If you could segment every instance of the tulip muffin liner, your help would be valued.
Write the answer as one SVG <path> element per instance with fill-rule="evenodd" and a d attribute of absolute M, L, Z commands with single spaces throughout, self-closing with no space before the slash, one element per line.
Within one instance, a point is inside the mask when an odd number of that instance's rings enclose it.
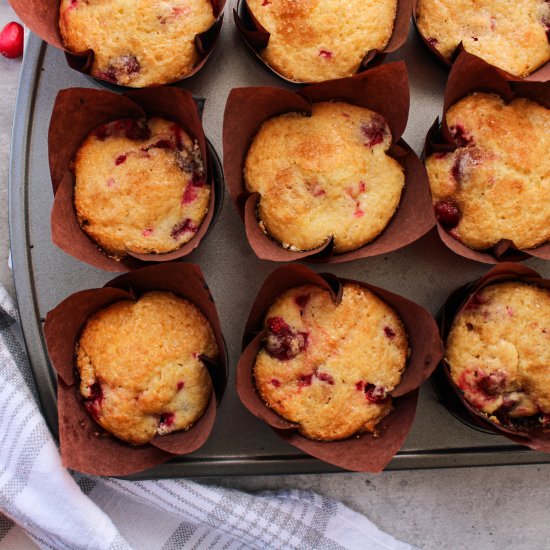
<path fill-rule="evenodd" d="M 430 313 L 420 306 L 400 296 L 383 289 L 358 281 L 341 279 L 331 274 L 317 274 L 303 265 L 291 264 L 277 268 L 265 281 L 251 309 L 243 336 L 242 353 L 237 368 L 237 392 L 242 403 L 252 414 L 272 427 L 276 434 L 284 440 L 308 454 L 326 462 L 348 470 L 366 472 L 381 472 L 403 444 L 411 428 L 415 415 L 419 387 L 430 375 L 441 359 L 443 350 L 436 323 Z M 263 321 L 269 307 L 275 298 L 287 289 L 305 284 L 316 285 L 328 291 L 336 305 L 342 300 L 342 284 L 346 282 L 356 283 L 368 289 L 393 308 L 404 324 L 409 340 L 410 353 L 405 371 L 399 384 L 390 394 L 393 399 L 393 411 L 377 424 L 377 436 L 367 433 L 339 441 L 316 441 L 303 436 L 297 431 L 298 425 L 281 417 L 266 404 L 256 389 L 253 377 L 254 362 L 266 335 Z"/>
<path fill-rule="evenodd" d="M 450 61 L 446 58 L 430 43 L 429 38 L 424 36 L 418 27 L 417 22 L 417 9 L 419 0 L 413 0 L 412 10 L 414 25 L 418 35 L 425 45 L 440 62 L 448 68 L 451 68 L 457 59 L 464 53 L 471 55 L 464 48 L 462 42 L 458 44 Z M 489 64 L 504 80 L 516 81 L 547 82 L 550 78 L 550 61 L 549 61 L 531 73 L 526 77 L 522 78 L 511 74 L 504 70 Z M 547 32 L 548 38 L 550 42 L 550 32 Z"/>
<path fill-rule="evenodd" d="M 124 272 L 144 266 L 151 262 L 164 262 L 181 258 L 192 252 L 201 242 L 215 222 L 223 202 L 224 188 L 222 171 L 216 153 L 205 137 L 201 120 L 203 99 L 194 99 L 190 92 L 174 87 L 157 88 L 128 91 L 122 94 L 86 88 L 72 88 L 60 91 L 56 98 L 51 117 L 48 137 L 49 161 L 54 197 L 51 215 L 51 225 L 52 241 L 60 248 L 77 259 L 104 270 Z M 195 235 L 181 247 L 171 252 L 160 254 L 142 254 L 129 252 L 119 260 L 111 257 L 83 231 L 78 222 L 74 205 L 74 179 L 73 164 L 77 151 L 90 132 L 103 124 L 122 118 L 139 118 L 161 116 L 180 124 L 192 138 L 197 140 L 205 166 L 207 181 L 211 189 L 208 211 Z"/>
<path fill-rule="evenodd" d="M 523 427 L 514 427 L 512 423 L 506 426 L 490 419 L 489 415 L 477 409 L 466 400 L 462 392 L 452 379 L 449 366 L 443 358 L 432 379 L 441 402 L 456 416 L 461 420 L 472 427 L 489 433 L 502 435 L 515 443 L 529 447 L 534 450 L 545 452 L 550 452 L 550 429 Z M 522 265 L 511 263 L 502 263 L 491 268 L 482 278 L 459 288 L 452 293 L 444 304 L 437 317 L 441 337 L 445 343 L 448 336 L 454 320 L 475 298 L 478 292 L 489 285 L 511 281 L 517 281 L 533 285 L 550 290 L 550 280 L 544 279 L 535 271 Z"/>
<path fill-rule="evenodd" d="M 59 433 L 62 461 L 66 467 L 86 474 L 109 476 L 121 476 L 145 470 L 168 460 L 176 455 L 189 454 L 202 446 L 210 435 L 216 417 L 216 403 L 221 400 L 227 381 L 227 354 L 215 305 L 200 268 L 193 264 L 162 264 L 148 267 L 119 276 L 100 288 L 81 291 L 71 295 L 46 315 L 44 332 L 51 363 L 57 374 L 58 390 Z M 206 357 L 200 356 L 212 380 L 213 390 L 209 403 L 202 417 L 188 430 L 154 437 L 150 443 L 139 446 L 131 446 L 108 433 L 96 423 L 86 409 L 78 390 L 79 376 L 76 369 L 75 348 L 88 318 L 96 312 L 120 300 L 133 300 L 149 290 L 168 291 L 195 304 L 202 312 L 212 326 L 219 351 L 219 360 L 215 362 Z"/>
<path fill-rule="evenodd" d="M 8 0 L 12 7 L 19 17 L 29 29 L 49 44 L 64 51 L 68 65 L 73 69 L 90 76 L 100 82 L 108 83 L 112 87 L 113 83 L 90 74 L 94 58 L 93 49 L 82 52 L 72 52 L 65 49 L 59 27 L 60 5 L 60 0 Z M 183 77 L 156 84 L 153 86 L 159 86 L 184 80 L 196 74 L 205 64 L 213 51 L 219 37 L 223 21 L 223 10 L 226 0 L 210 0 L 215 18 L 214 24 L 207 30 L 195 36 L 194 42 L 200 57 L 199 61 L 192 71 Z M 128 87 L 116 84 L 117 87 L 124 88 Z"/>
<path fill-rule="evenodd" d="M 237 9 L 233 10 L 234 21 L 242 39 L 248 49 L 261 66 L 284 81 L 295 84 L 307 84 L 307 82 L 293 80 L 280 73 L 263 60 L 260 53 L 267 45 L 270 38 L 270 34 L 253 15 L 249 8 L 246 0 L 238 0 Z M 381 51 L 374 49 L 367 52 L 361 62 L 358 73 L 378 65 L 383 61 L 386 55 L 399 49 L 405 42 L 408 35 L 413 5 L 413 0 L 398 0 L 395 20 L 392 34 L 385 48 Z"/>
<path fill-rule="evenodd" d="M 330 81 L 305 87 L 296 92 L 274 87 L 235 88 L 230 92 L 225 111 L 223 132 L 224 172 L 231 197 L 244 223 L 249 244 L 259 258 L 274 261 L 292 261 L 303 259 L 311 262 L 338 263 L 383 254 L 403 247 L 415 241 L 432 229 L 436 222 L 432 206 L 427 175 L 422 163 L 401 136 L 406 127 L 409 107 L 409 91 L 407 70 L 403 61 L 374 68 L 353 77 Z M 285 248 L 265 233 L 259 226 L 256 211 L 261 197 L 259 193 L 251 193 L 246 188 L 243 168 L 249 148 L 262 123 L 271 118 L 290 112 L 311 113 L 312 103 L 325 101 L 341 101 L 371 109 L 384 117 L 391 131 L 393 143 L 387 153 L 401 164 L 405 172 L 405 183 L 397 210 L 383 231 L 372 241 L 355 250 L 341 254 L 333 254 L 333 238 L 328 239 L 319 247 L 305 251 L 293 251 Z"/>
<path fill-rule="evenodd" d="M 433 153 L 443 153 L 452 152 L 457 148 L 446 122 L 446 114 L 449 108 L 464 97 L 475 92 L 493 93 L 500 96 L 508 103 L 517 97 L 528 98 L 550 109 L 550 82 L 507 81 L 495 68 L 478 57 L 463 51 L 451 69 L 445 92 L 443 115 L 441 121 L 437 118 L 427 134 L 423 155 L 424 159 Z M 501 240 L 488 250 L 473 250 L 452 236 L 442 224 L 437 221 L 437 229 L 442 242 L 454 252 L 468 259 L 491 264 L 507 261 L 520 261 L 533 257 L 550 260 L 550 242 L 531 249 L 517 249 L 511 240 Z"/>

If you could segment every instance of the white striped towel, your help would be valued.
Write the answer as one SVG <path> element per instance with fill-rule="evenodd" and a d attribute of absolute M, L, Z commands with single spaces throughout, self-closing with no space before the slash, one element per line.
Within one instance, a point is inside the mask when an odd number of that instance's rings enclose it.
<path fill-rule="evenodd" d="M 17 310 L 6 291 L 0 286 L 0 454 L 0 549 L 24 547 L 20 536 L 9 535 L 20 528 L 41 548 L 62 549 L 189 549 L 213 548 L 218 549 L 330 549 L 409 550 L 410 546 L 381 531 L 365 517 L 332 500 L 308 491 L 289 490 L 252 495 L 234 490 L 204 486 L 185 479 L 135 482 L 70 474 L 61 464 L 58 449 L 41 415 L 19 325 Z M 25 547 L 34 546 L 28 540 Z"/>

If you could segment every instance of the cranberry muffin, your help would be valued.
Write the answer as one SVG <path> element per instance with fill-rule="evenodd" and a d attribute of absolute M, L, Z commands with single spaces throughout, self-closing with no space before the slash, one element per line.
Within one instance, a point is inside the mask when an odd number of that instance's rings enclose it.
<path fill-rule="evenodd" d="M 392 35 L 397 8 L 397 0 L 260 0 L 247 0 L 248 7 L 256 19 L 271 34 L 267 46 L 260 54 L 267 64 L 284 76 L 294 81 L 315 82 L 350 76 L 358 72 L 362 60 L 370 50 L 383 50 Z"/>
<path fill-rule="evenodd" d="M 164 0 L 152 2 L 144 0 L 61 0 L 59 25 L 65 49 L 77 53 L 94 50 L 94 58 L 90 75 L 118 84 L 133 87 L 143 87 L 162 84 L 181 79 L 191 72 L 200 59 L 194 40 L 196 35 L 208 30 L 215 22 L 212 6 L 210 0 Z"/>
<path fill-rule="evenodd" d="M 515 76 L 524 77 L 550 60 L 550 45 L 548 41 L 547 33 L 550 29 L 550 3 L 546 0 L 522 0 L 511 2 L 488 0 L 418 0 L 416 20 L 419 31 L 436 50 L 449 62 L 456 48 L 461 42 L 467 51 L 502 69 Z"/>
<path fill-rule="evenodd" d="M 78 220 L 83 230 L 105 251 L 113 257 L 121 257 L 128 253 L 165 253 L 178 249 L 195 235 L 208 210 L 211 189 L 205 178 L 205 170 L 198 143 L 192 140 L 178 124 L 158 117 L 147 120 L 121 119 L 102 126 L 91 132 L 77 152 L 75 164 L 75 179 L 74 202 Z"/>
<path fill-rule="evenodd" d="M 507 105 L 500 96 L 483 93 L 474 93 L 462 99 L 447 111 L 446 121 L 457 147 L 452 153 L 436 153 L 427 158 L 426 163 L 436 214 L 441 224 L 447 227 L 452 235 L 472 249 L 481 250 L 487 249 L 504 239 L 510 239 L 518 249 L 529 249 L 546 243 L 550 238 L 550 142 L 548 129 L 550 125 L 550 110 L 528 99 L 518 98 Z"/>
<path fill-rule="evenodd" d="M 256 386 L 266 404 L 284 418 L 299 424 L 299 432 L 310 439 L 329 441 L 339 440 L 364 432 L 375 432 L 377 423 L 392 411 L 392 400 L 389 394 L 399 383 L 406 364 L 408 353 L 408 341 L 402 322 L 392 309 L 366 288 L 353 283 L 344 283 L 341 304 L 335 305 L 328 291 L 314 285 L 304 285 L 287 290 L 278 297 L 268 311 L 264 322 L 267 332 L 265 341 L 256 358 L 253 372 Z"/>
<path fill-rule="evenodd" d="M 405 180 L 403 168 L 396 160 L 386 154 L 392 142 L 390 129 L 382 116 L 368 109 L 344 103 L 313 103 L 311 117 L 300 113 L 287 113 L 264 122 L 254 139 L 246 157 L 244 172 L 245 182 L 248 191 L 261 193 L 258 211 L 261 228 L 283 246 L 292 250 L 309 250 L 322 245 L 329 237 L 334 237 L 335 253 L 342 253 L 353 250 L 373 240 L 382 232 L 393 216 L 398 206 Z"/>
<path fill-rule="evenodd" d="M 520 282 L 506 282 L 488 286 L 479 291 L 454 320 L 446 343 L 446 359 L 453 379 L 471 405 L 489 416 L 493 420 L 504 424 L 521 425 L 529 418 L 533 426 L 550 424 L 550 291 Z"/>
<path fill-rule="evenodd" d="M 100 425 L 118 438 L 134 445 L 145 444 L 156 436 L 190 428 L 203 414 L 210 399 L 212 384 L 208 373 L 200 358 L 201 354 L 216 360 L 218 351 L 212 328 L 202 313 L 195 305 L 168 292 L 151 291 L 143 295 L 136 301 L 120 301 L 96 313 L 87 321 L 76 347 L 76 364 L 80 377 L 80 393 L 87 409 Z"/>

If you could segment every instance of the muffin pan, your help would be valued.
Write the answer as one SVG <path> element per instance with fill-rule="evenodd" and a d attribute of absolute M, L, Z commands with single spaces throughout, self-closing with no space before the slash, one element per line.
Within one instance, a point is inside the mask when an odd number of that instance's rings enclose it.
<path fill-rule="evenodd" d="M 53 198 L 49 177 L 47 153 L 47 130 L 54 99 L 59 89 L 76 86 L 102 88 L 100 84 L 68 68 L 62 52 L 46 45 L 32 35 L 27 46 L 15 116 L 10 175 L 10 232 L 16 288 L 25 338 L 45 417 L 53 433 L 57 436 L 57 411 L 55 397 L 55 377 L 45 350 L 42 321 L 47 312 L 73 292 L 104 285 L 113 275 L 79 262 L 56 248 L 50 241 L 49 215 Z M 245 410 L 238 400 L 235 389 L 235 370 L 240 351 L 241 340 L 250 307 L 263 281 L 278 264 L 258 260 L 248 245 L 240 219 L 227 200 L 218 222 L 198 249 L 188 256 L 188 260 L 200 265 L 216 302 L 229 353 L 230 378 L 211 437 L 200 450 L 131 477 L 137 479 L 192 476 L 332 472 L 340 469 L 309 457 L 281 441 L 268 427 Z M 416 420 L 405 444 L 387 468 L 394 469 L 550 462 L 550 456 L 518 446 L 500 436 L 483 433 L 461 423 L 439 401 L 428 382 L 422 387 Z M 329 267 L 338 276 L 364 281 L 397 293 L 420 304 L 435 314 L 452 291 L 484 274 L 488 266 L 464 259 L 447 249 L 433 230 L 417 242 L 389 254 Z M 186 89 L 206 97 L 204 120 L 205 131 L 217 151 L 221 152 L 222 117 L 227 95 L 232 87 L 258 85 L 281 85 L 248 55 L 233 25 L 225 25 L 223 31 L 224 46 L 216 49 L 208 66 L 198 75 L 186 82 Z M 426 134 L 434 119 L 441 115 L 447 71 L 436 62 L 417 36 L 411 33 L 405 46 L 386 60 L 406 60 L 411 84 L 411 107 L 409 121 L 404 137 L 417 153 L 421 152 Z M 525 263 L 546 277 L 550 275 L 549 263 L 534 259 Z M 327 266 L 314 266 L 315 271 L 327 271 Z"/>

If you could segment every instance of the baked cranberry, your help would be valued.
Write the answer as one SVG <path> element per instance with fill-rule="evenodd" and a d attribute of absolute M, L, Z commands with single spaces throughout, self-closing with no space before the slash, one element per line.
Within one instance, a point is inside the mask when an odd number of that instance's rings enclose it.
<path fill-rule="evenodd" d="M 84 404 L 87 410 L 96 418 L 100 410 L 103 399 L 103 394 L 101 385 L 99 381 L 97 381 L 89 387 L 90 393 L 89 397 L 84 399 Z"/>
<path fill-rule="evenodd" d="M 179 380 L 177 384 L 177 391 L 181 391 L 184 388 L 185 384 L 184 380 Z"/>
<path fill-rule="evenodd" d="M 155 143 L 146 148 L 149 149 L 154 148 L 163 149 L 175 149 L 175 145 L 171 140 L 165 139 L 161 139 Z"/>
<path fill-rule="evenodd" d="M 295 302 L 298 307 L 303 310 L 307 305 L 308 304 L 310 299 L 310 294 L 305 294 L 307 295 L 300 295 L 295 297 Z"/>
<path fill-rule="evenodd" d="M 356 203 L 356 208 L 354 212 L 354 216 L 358 218 L 363 217 L 365 214 L 364 210 L 361 209 L 359 203 Z"/>
<path fill-rule="evenodd" d="M 127 119 L 126 118 L 124 126 L 124 132 L 127 138 L 131 140 L 140 141 L 148 140 L 151 136 L 151 132 L 147 124 L 145 120 Z"/>
<path fill-rule="evenodd" d="M 277 388 L 281 386 L 281 382 L 280 381 L 276 379 L 272 379 L 271 382 L 272 385 Z"/>
<path fill-rule="evenodd" d="M 293 358 L 307 348 L 308 340 L 308 334 L 305 332 L 299 332 L 294 330 L 286 323 L 282 317 L 272 317 L 267 320 L 268 333 L 265 344 L 267 352 L 272 356 L 282 361 L 289 360 Z"/>
<path fill-rule="evenodd" d="M 479 293 L 475 293 L 470 299 L 466 308 L 467 309 L 475 309 L 482 305 L 488 304 L 490 300 Z"/>
<path fill-rule="evenodd" d="M 151 228 L 146 228 L 142 231 L 142 235 L 145 237 L 147 237 L 149 236 L 153 233 L 153 229 Z"/>
<path fill-rule="evenodd" d="M 384 332 L 387 338 L 388 337 L 389 339 L 393 339 L 396 335 L 395 331 L 390 327 L 389 326 L 385 326 L 384 328 Z"/>
<path fill-rule="evenodd" d="M 439 43 L 438 39 L 437 39 L 433 37 L 428 37 L 426 40 L 431 46 L 435 48 Z"/>
<path fill-rule="evenodd" d="M 122 154 L 117 157 L 115 161 L 115 165 L 118 166 L 123 163 L 127 160 L 127 156 L 126 154 Z"/>
<path fill-rule="evenodd" d="M 371 147 L 381 143 L 384 141 L 385 131 L 385 122 L 383 118 L 379 115 L 374 115 L 370 121 L 361 125 L 361 132 L 365 139 L 364 145 Z"/>
<path fill-rule="evenodd" d="M 325 382 L 330 385 L 334 385 L 334 379 L 330 374 L 321 372 L 316 372 L 316 376 L 320 381 Z"/>
<path fill-rule="evenodd" d="M 195 187 L 190 183 L 186 186 L 186 188 L 181 201 L 182 204 L 189 204 L 193 202 L 197 197 L 197 192 Z"/>
<path fill-rule="evenodd" d="M 298 386 L 301 387 L 306 387 L 311 385 L 312 384 L 312 380 L 313 374 L 309 374 L 307 375 L 303 375 L 299 377 L 298 378 Z"/>
<path fill-rule="evenodd" d="M 111 188 L 112 187 L 115 185 L 115 181 L 114 178 L 110 177 L 107 181 L 107 187 Z"/>
<path fill-rule="evenodd" d="M 499 395 L 503 391 L 506 384 L 506 377 L 505 373 L 501 372 L 495 372 L 488 374 L 478 373 L 478 380 L 477 385 L 479 389 L 487 395 L 492 396 Z"/>
<path fill-rule="evenodd" d="M 387 396 L 387 392 L 386 388 L 369 383 L 367 383 L 364 387 L 365 396 L 369 402 L 376 404 L 383 402 Z"/>
<path fill-rule="evenodd" d="M 459 124 L 452 126 L 449 129 L 457 147 L 464 147 L 471 143 L 472 143 L 473 139 L 467 132 L 463 126 Z"/>
<path fill-rule="evenodd" d="M 437 202 L 434 206 L 435 214 L 438 221 L 443 225 L 450 227 L 456 227 L 460 220 L 460 212 L 458 207 L 456 203 L 450 200 L 443 200 Z"/>
<path fill-rule="evenodd" d="M 319 56 L 326 59 L 332 59 L 333 55 L 332 52 L 331 52 L 327 50 L 320 50 L 319 52 Z"/>
<path fill-rule="evenodd" d="M 173 123 L 170 127 L 170 129 L 174 134 L 176 145 L 179 150 L 183 150 L 184 148 L 183 137 L 183 131 L 181 127 L 177 124 Z"/>
<path fill-rule="evenodd" d="M 96 72 L 95 76 L 114 83 L 118 83 L 120 81 L 124 81 L 137 75 L 141 69 L 140 64 L 136 57 L 131 55 L 125 55 L 113 60 L 105 70 Z"/>
<path fill-rule="evenodd" d="M 175 226 L 173 228 L 171 232 L 171 237 L 176 240 L 184 235 L 185 233 L 190 232 L 194 233 L 197 231 L 198 227 L 189 217 Z"/>
<path fill-rule="evenodd" d="M 159 422 L 159 426 L 168 427 L 172 426 L 174 424 L 175 418 L 175 414 L 173 413 L 162 413 L 160 416 Z"/>

